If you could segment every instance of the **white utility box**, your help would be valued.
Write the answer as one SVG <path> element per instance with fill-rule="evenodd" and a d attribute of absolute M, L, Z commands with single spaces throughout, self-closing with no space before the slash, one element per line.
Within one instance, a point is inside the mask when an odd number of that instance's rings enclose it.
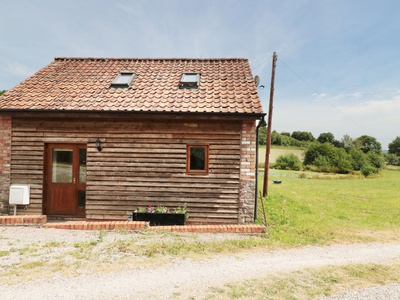
<path fill-rule="evenodd" d="M 30 186 L 28 185 L 19 185 L 15 184 L 10 186 L 9 201 L 10 205 L 28 205 L 30 201 Z"/>

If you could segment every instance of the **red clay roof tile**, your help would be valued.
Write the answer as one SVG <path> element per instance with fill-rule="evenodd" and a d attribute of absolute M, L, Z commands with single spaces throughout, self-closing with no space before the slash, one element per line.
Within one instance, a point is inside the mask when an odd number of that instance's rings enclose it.
<path fill-rule="evenodd" d="M 187 112 L 262 114 L 262 108 L 247 59 L 160 59 L 74 58 L 56 58 L 53 62 L 0 97 L 0 110 L 41 110 L 106 111 Z M 179 83 L 183 72 L 200 72 L 200 83 L 198 89 L 179 89 Z M 133 71 L 136 75 L 128 88 L 114 88 L 110 86 L 114 79 L 122 71 Z"/>

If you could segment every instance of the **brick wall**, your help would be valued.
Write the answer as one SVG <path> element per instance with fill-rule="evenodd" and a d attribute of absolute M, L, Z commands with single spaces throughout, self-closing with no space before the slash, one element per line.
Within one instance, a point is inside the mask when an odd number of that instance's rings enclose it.
<path fill-rule="evenodd" d="M 249 223 L 254 221 L 254 210 L 255 188 L 256 141 L 256 124 L 254 120 L 247 120 L 242 122 L 241 143 L 241 154 L 240 177 L 240 191 L 239 214 L 239 223 Z"/>
<path fill-rule="evenodd" d="M 8 214 L 9 207 L 8 203 L 9 199 L 10 173 L 11 153 L 11 117 L 4 117 L 0 116 L 0 214 Z"/>

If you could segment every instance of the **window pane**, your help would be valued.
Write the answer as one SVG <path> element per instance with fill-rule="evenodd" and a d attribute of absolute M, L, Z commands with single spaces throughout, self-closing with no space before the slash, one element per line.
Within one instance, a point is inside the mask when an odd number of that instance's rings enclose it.
<path fill-rule="evenodd" d="M 186 73 L 182 76 L 181 82 L 186 83 L 184 82 L 191 83 L 197 83 L 198 81 L 198 74 L 194 74 Z"/>
<path fill-rule="evenodd" d="M 86 149 L 79 149 L 79 183 L 86 183 Z"/>
<path fill-rule="evenodd" d="M 113 83 L 116 84 L 127 84 L 129 83 L 132 76 L 131 74 L 120 74 L 114 81 Z"/>
<path fill-rule="evenodd" d="M 181 79 L 179 86 L 180 89 L 197 89 L 199 85 L 200 80 L 200 74 L 198 73 L 183 73 Z"/>
<path fill-rule="evenodd" d="M 191 148 L 190 149 L 190 170 L 205 170 L 206 168 L 205 164 L 206 154 L 206 149 L 203 147 L 199 147 L 197 148 L 193 147 Z"/>
<path fill-rule="evenodd" d="M 52 183 L 72 183 L 72 169 L 73 149 L 53 149 L 52 173 Z"/>
<path fill-rule="evenodd" d="M 78 192 L 78 207 L 85 207 L 86 199 L 86 192 L 82 190 L 81 190 L 79 191 Z"/>
<path fill-rule="evenodd" d="M 131 72 L 122 72 L 113 80 L 112 85 L 113 86 L 122 86 L 126 87 L 130 84 L 134 77 L 135 73 Z"/>

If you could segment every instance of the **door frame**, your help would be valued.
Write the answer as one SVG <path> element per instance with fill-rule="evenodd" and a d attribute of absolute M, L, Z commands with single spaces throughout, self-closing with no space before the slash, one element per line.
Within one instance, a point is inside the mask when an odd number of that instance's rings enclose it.
<path fill-rule="evenodd" d="M 47 215 L 63 217 L 71 217 L 86 218 L 86 203 L 84 207 L 78 205 L 78 191 L 84 191 L 86 194 L 86 179 L 84 183 L 80 183 L 79 180 L 80 154 L 80 149 L 87 149 L 87 144 L 81 143 L 45 143 L 44 156 L 44 163 L 43 186 L 43 193 L 42 210 L 44 215 Z M 71 185 L 73 190 L 74 198 L 73 200 L 74 204 L 74 211 L 71 213 L 49 214 L 49 204 L 51 195 L 50 191 L 52 182 L 52 171 L 53 149 L 73 149 L 72 168 L 72 176 L 73 178 L 72 183 L 65 183 Z M 87 161 L 87 151 L 86 156 L 85 161 Z"/>

